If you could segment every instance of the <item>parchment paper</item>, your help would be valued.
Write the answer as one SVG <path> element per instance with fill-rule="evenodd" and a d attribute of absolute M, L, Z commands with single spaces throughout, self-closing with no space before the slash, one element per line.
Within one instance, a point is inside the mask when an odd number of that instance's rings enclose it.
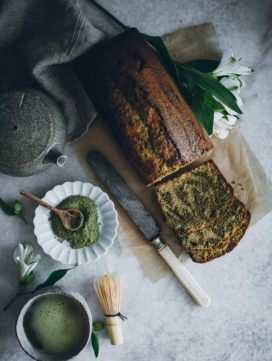
<path fill-rule="evenodd" d="M 272 183 L 266 176 L 262 167 L 237 129 L 234 129 L 225 141 L 212 136 L 212 140 L 215 147 L 210 153 L 198 161 L 198 164 L 206 159 L 214 159 L 224 175 L 234 188 L 236 196 L 243 202 L 250 211 L 252 216 L 251 225 L 255 223 L 272 209 Z M 95 149 L 100 151 L 113 165 L 132 189 L 162 226 L 162 237 L 169 245 L 175 254 L 184 262 L 188 259 L 188 255 L 183 251 L 178 243 L 172 230 L 163 223 L 160 210 L 151 188 L 144 186 L 136 172 L 126 158 L 122 150 L 102 120 L 98 117 L 84 136 L 71 145 L 75 153 L 89 175 L 92 182 L 100 186 L 107 191 L 97 178 L 86 161 L 86 157 L 89 151 Z M 176 60 L 185 61 L 200 59 L 220 59 L 221 55 L 218 41 L 213 25 L 209 23 L 180 30 L 174 33 L 165 36 L 164 40 L 171 54 Z M 164 261 L 146 240 L 118 203 L 110 196 L 115 203 L 119 216 L 119 227 L 118 236 L 124 254 L 132 252 L 136 255 L 149 278 L 154 282 L 166 275 L 170 270 Z"/>

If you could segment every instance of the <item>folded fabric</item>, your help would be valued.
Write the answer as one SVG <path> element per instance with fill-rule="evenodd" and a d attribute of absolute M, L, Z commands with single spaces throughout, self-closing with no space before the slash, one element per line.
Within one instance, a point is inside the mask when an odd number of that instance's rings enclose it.
<path fill-rule="evenodd" d="M 103 33 L 92 25 L 83 13 L 78 0 L 1 0 L 0 7 L 0 91 L 26 86 L 33 87 L 46 91 L 59 105 L 64 113 L 67 124 L 67 141 L 75 140 L 87 130 L 88 126 L 96 116 L 96 112 L 71 66 L 70 62 L 82 54 L 103 37 Z"/>

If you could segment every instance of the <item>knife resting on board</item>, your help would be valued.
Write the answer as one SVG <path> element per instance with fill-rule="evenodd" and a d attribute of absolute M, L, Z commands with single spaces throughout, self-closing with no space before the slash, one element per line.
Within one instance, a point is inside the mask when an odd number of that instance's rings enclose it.
<path fill-rule="evenodd" d="M 211 302 L 210 298 L 204 291 L 184 266 L 174 254 L 170 248 L 160 237 L 161 227 L 150 213 L 109 162 L 104 157 L 99 151 L 91 151 L 87 156 L 87 161 L 96 174 L 124 209 L 148 241 L 156 248 L 158 252 L 168 265 L 185 288 L 190 294 L 199 306 L 204 307 L 208 307 Z"/>

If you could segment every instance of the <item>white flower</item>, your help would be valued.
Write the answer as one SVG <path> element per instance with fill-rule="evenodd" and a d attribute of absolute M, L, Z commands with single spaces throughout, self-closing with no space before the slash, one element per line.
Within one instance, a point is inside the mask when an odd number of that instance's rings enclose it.
<path fill-rule="evenodd" d="M 240 96 L 239 96 L 241 89 L 241 88 L 246 87 L 244 83 L 241 79 L 234 75 L 230 75 L 232 76 L 225 77 L 220 80 L 221 84 L 232 92 L 236 99 L 237 104 L 240 108 L 243 104 L 243 102 Z M 224 108 L 227 112 L 228 114 L 236 116 L 238 115 L 238 113 L 224 104 L 215 97 L 214 97 Z"/>
<path fill-rule="evenodd" d="M 225 139 L 228 135 L 229 134 L 229 130 L 227 129 L 231 129 L 237 126 L 237 121 L 239 119 L 235 116 L 222 113 L 218 112 L 214 112 L 214 117 L 213 134 L 222 139 Z"/>
<path fill-rule="evenodd" d="M 240 65 L 240 59 L 238 59 L 234 57 L 232 52 L 228 54 L 226 51 L 223 56 L 220 63 L 216 69 L 212 72 L 212 75 L 216 77 L 221 76 L 227 76 L 231 74 L 242 75 L 246 75 L 250 74 L 253 70 L 248 67 Z"/>
<path fill-rule="evenodd" d="M 238 113 L 227 106 L 220 101 L 216 98 L 215 98 L 221 105 L 224 109 L 223 113 L 217 112 L 214 113 L 214 121 L 213 134 L 222 139 L 225 139 L 229 133 L 229 129 L 233 128 L 238 126 L 238 121 L 239 117 Z M 232 92 L 236 99 L 237 104 L 241 109 L 243 102 L 239 94 L 240 94 L 241 88 L 245 87 L 245 83 L 237 76 L 232 74 L 224 77 L 220 80 L 220 83 Z"/>
<path fill-rule="evenodd" d="M 41 260 L 41 256 L 38 254 L 34 256 L 34 252 L 33 247 L 29 244 L 21 243 L 20 242 L 14 251 L 14 259 L 17 264 L 18 264 L 20 273 L 20 282 L 25 282 L 30 274 L 35 268 L 40 260 Z"/>

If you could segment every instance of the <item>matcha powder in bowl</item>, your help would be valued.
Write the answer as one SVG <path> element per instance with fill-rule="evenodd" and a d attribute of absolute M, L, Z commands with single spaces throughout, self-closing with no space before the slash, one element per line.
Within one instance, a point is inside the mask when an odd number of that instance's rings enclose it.
<path fill-rule="evenodd" d="M 98 240 L 99 236 L 99 228 L 97 207 L 94 201 L 86 196 L 76 195 L 72 195 L 62 201 L 57 207 L 58 208 L 64 210 L 73 208 L 78 209 L 82 212 L 84 219 L 82 226 L 78 230 L 74 231 L 70 231 L 64 228 L 60 218 L 56 213 L 51 212 L 49 219 L 54 233 L 61 242 L 65 240 L 69 242 L 71 247 L 75 249 L 90 246 Z"/>
<path fill-rule="evenodd" d="M 57 185 L 46 193 L 42 200 L 47 203 L 55 207 L 62 209 L 76 208 L 80 210 L 84 219 L 82 226 L 78 229 L 74 231 L 69 231 L 64 228 L 59 217 L 42 206 L 38 206 L 35 211 L 34 224 L 34 232 L 37 238 L 38 244 L 42 247 L 43 251 L 49 255 L 55 260 L 67 265 L 84 264 L 91 262 L 96 261 L 107 252 L 109 248 L 113 246 L 114 240 L 117 236 L 118 222 L 118 216 L 113 203 L 107 194 L 98 187 L 90 183 L 85 183 L 78 181 L 73 182 L 66 182 L 61 185 Z"/>

